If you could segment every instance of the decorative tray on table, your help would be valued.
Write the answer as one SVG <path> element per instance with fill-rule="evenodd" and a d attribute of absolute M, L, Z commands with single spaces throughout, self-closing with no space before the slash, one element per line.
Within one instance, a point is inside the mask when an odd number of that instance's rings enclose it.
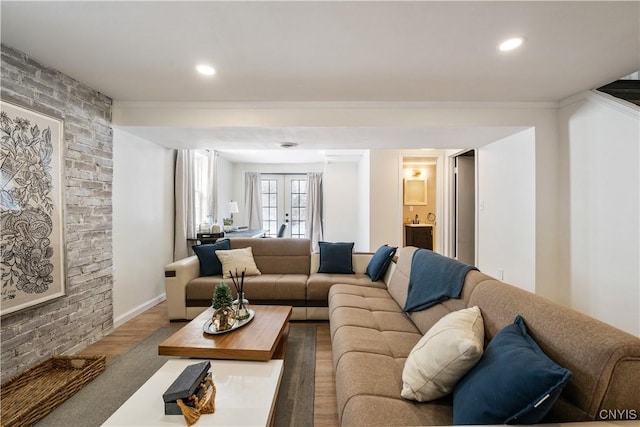
<path fill-rule="evenodd" d="M 255 314 L 254 310 L 249 309 L 249 318 L 242 320 L 236 320 L 231 328 L 224 330 L 218 331 L 211 318 L 204 323 L 203 329 L 205 333 L 215 335 L 227 333 L 235 330 L 247 324 L 254 318 Z"/>

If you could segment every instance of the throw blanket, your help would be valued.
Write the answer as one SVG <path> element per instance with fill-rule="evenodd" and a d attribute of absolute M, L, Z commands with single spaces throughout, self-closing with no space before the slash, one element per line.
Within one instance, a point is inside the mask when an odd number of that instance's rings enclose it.
<path fill-rule="evenodd" d="M 423 310 L 449 298 L 459 298 L 466 274 L 471 270 L 478 270 L 473 266 L 467 265 L 451 258 L 446 257 L 425 249 L 419 249 L 413 254 L 408 289 L 408 294 L 404 309 L 405 312 Z"/>

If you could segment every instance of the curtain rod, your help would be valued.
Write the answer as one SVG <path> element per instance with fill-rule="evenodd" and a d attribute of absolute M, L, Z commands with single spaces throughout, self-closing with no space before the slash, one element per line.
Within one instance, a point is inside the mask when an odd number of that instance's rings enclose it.
<path fill-rule="evenodd" d="M 289 176 L 294 175 L 305 176 L 310 172 L 291 173 L 278 173 L 274 172 L 264 173 L 258 172 L 261 176 L 268 175 L 282 175 Z"/>

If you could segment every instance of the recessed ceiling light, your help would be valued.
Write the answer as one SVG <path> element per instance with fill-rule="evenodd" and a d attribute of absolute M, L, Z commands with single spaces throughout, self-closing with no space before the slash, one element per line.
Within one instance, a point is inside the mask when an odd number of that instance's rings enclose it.
<path fill-rule="evenodd" d="M 196 70 L 201 74 L 205 75 L 210 76 L 215 74 L 215 69 L 212 67 L 208 65 L 204 64 L 201 64 L 196 66 Z"/>
<path fill-rule="evenodd" d="M 282 142 L 281 144 L 280 142 L 280 147 L 285 148 L 292 148 L 297 146 L 299 144 L 295 142 Z"/>
<path fill-rule="evenodd" d="M 519 37 L 515 38 L 513 38 L 503 41 L 499 46 L 499 50 L 502 51 L 510 51 L 517 48 L 521 46 L 523 42 L 523 39 Z"/>

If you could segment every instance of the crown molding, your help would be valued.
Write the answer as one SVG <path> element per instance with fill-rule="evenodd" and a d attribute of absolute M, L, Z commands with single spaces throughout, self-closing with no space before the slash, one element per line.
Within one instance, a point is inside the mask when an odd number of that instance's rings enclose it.
<path fill-rule="evenodd" d="M 589 91 L 584 91 L 570 97 L 566 98 L 558 103 L 558 107 L 561 108 L 571 105 L 586 99 L 596 102 L 625 114 L 634 118 L 640 118 L 640 107 L 634 104 L 600 91 L 594 90 L 587 90 Z"/>
<path fill-rule="evenodd" d="M 259 109 L 377 109 L 501 109 L 542 109 L 557 108 L 559 103 L 555 102 L 462 102 L 386 101 L 347 101 L 335 102 L 331 101 L 323 102 L 290 101 L 240 102 L 158 102 L 136 101 L 113 101 L 113 107 L 117 109 L 128 109 L 132 110 L 139 109 L 163 110 L 168 109 L 244 109 L 248 110 Z"/>

